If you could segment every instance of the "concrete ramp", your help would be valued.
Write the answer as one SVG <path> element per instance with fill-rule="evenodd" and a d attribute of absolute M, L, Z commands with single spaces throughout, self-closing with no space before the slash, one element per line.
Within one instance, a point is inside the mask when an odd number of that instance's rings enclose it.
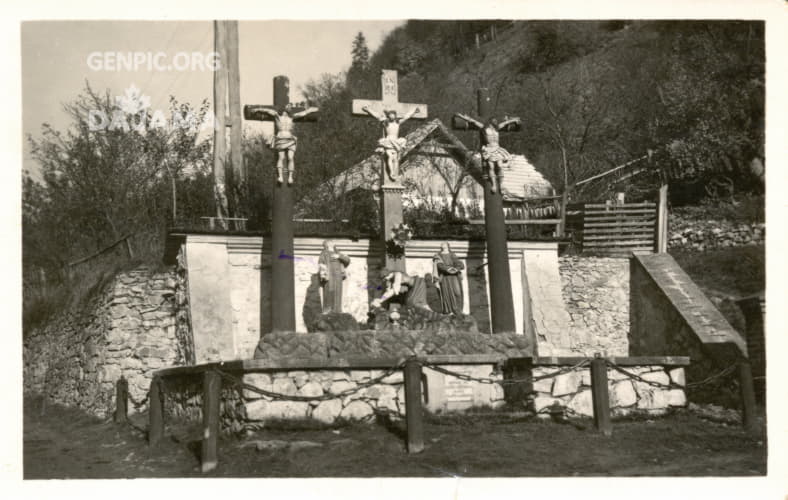
<path fill-rule="evenodd" d="M 570 318 L 562 294 L 560 274 L 559 270 L 557 244 L 550 242 L 529 242 L 527 249 L 523 251 L 522 279 L 524 291 L 523 295 L 524 325 L 525 334 L 535 340 L 537 356 L 559 356 L 572 354 L 569 331 L 570 327 Z"/>
<path fill-rule="evenodd" d="M 630 264 L 630 326 L 629 343 L 631 356 L 658 355 L 690 355 L 694 361 L 699 357 L 711 356 L 717 362 L 726 364 L 747 355 L 746 341 L 727 321 L 719 311 L 669 254 L 635 255 Z"/>

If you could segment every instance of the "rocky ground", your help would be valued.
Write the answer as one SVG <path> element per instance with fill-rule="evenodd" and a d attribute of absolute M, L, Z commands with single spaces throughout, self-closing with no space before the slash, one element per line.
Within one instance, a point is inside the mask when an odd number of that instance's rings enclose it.
<path fill-rule="evenodd" d="M 699 412 L 680 411 L 666 418 L 615 420 L 612 438 L 596 433 L 590 420 L 575 420 L 563 423 L 528 418 L 521 414 L 468 414 L 427 418 L 425 427 L 426 451 L 414 456 L 405 452 L 402 423 L 357 424 L 331 428 L 301 423 L 264 429 L 252 434 L 220 439 L 219 467 L 207 476 L 215 477 L 498 477 L 613 476 L 757 476 L 766 474 L 766 442 L 763 434 L 747 432 L 725 416 L 716 415 L 713 420 Z M 92 417 L 78 410 L 54 406 L 42 408 L 40 400 L 26 400 L 24 416 L 24 475 L 25 479 L 80 478 L 199 477 L 199 425 L 171 421 L 165 441 L 154 450 L 146 446 L 143 417 L 134 418 L 131 425 L 119 425 Z"/>

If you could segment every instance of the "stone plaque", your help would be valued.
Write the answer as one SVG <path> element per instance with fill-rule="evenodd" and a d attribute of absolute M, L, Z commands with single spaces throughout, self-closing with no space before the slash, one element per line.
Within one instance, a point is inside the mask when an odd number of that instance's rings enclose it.
<path fill-rule="evenodd" d="M 472 382 L 458 379 L 452 376 L 444 375 L 445 391 L 446 399 L 448 403 L 473 403 L 473 387 Z M 458 373 L 469 374 L 467 370 L 457 371 Z"/>

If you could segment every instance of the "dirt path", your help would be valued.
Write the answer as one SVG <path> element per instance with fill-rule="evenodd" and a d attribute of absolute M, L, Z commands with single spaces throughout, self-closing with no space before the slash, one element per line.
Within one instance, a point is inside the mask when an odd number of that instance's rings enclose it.
<path fill-rule="evenodd" d="M 229 437 L 220 440 L 219 467 L 209 476 L 236 477 L 429 477 L 466 476 L 479 477 L 624 476 L 745 476 L 766 474 L 766 448 L 764 436 L 746 433 L 739 428 L 706 421 L 685 413 L 651 421 L 615 421 L 613 437 L 606 438 L 594 432 L 588 420 L 575 425 L 500 417 L 465 417 L 454 419 L 433 419 L 425 425 L 426 450 L 418 455 L 407 455 L 397 428 L 388 430 L 377 424 L 318 430 L 265 430 L 241 439 Z M 65 478 L 199 477 L 199 426 L 170 425 L 166 441 L 153 450 L 147 446 L 141 417 L 134 422 L 140 429 L 98 420 L 73 409 L 50 407 L 42 417 L 39 404 L 27 402 L 24 423 L 24 478 Z"/>

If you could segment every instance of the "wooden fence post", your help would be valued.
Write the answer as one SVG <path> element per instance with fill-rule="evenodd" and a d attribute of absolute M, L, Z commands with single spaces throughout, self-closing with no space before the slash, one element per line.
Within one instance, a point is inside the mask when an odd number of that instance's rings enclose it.
<path fill-rule="evenodd" d="M 420 453 L 424 448 L 421 384 L 422 368 L 420 363 L 417 359 L 411 358 L 406 361 L 404 368 L 404 378 L 406 410 L 407 440 L 407 445 L 408 453 Z"/>
<path fill-rule="evenodd" d="M 151 382 L 149 393 L 149 423 L 148 436 L 149 446 L 155 446 L 164 437 L 164 417 L 163 413 L 164 395 L 161 389 L 161 378 L 154 376 Z"/>
<path fill-rule="evenodd" d="M 116 383 L 116 407 L 114 415 L 114 423 L 126 423 L 127 419 L 128 395 L 128 382 L 123 375 Z"/>
<path fill-rule="evenodd" d="M 667 208 L 668 198 L 668 186 L 666 183 L 661 185 L 659 192 L 659 198 L 657 212 L 657 218 L 656 253 L 663 253 L 667 252 L 668 218 L 668 212 Z"/>
<path fill-rule="evenodd" d="M 203 392 L 203 436 L 201 452 L 201 469 L 203 473 L 208 472 L 216 468 L 218 463 L 217 451 L 219 428 L 219 417 L 221 386 L 221 378 L 220 374 L 213 370 L 209 370 L 204 373 Z"/>
<path fill-rule="evenodd" d="M 756 403 L 751 366 L 749 360 L 743 360 L 738 363 L 739 373 L 739 381 L 742 412 L 742 424 L 746 429 L 751 430 L 756 429 Z"/>
<path fill-rule="evenodd" d="M 610 418 L 610 414 L 608 390 L 607 379 L 607 365 L 605 359 L 601 358 L 597 352 L 590 366 L 591 376 L 592 398 L 595 427 L 606 436 L 612 435 L 612 428 Z"/>
<path fill-rule="evenodd" d="M 556 233 L 558 238 L 564 237 L 566 230 L 566 216 L 568 200 L 568 191 L 566 188 L 562 194 L 560 205 L 560 222 L 557 227 Z"/>

